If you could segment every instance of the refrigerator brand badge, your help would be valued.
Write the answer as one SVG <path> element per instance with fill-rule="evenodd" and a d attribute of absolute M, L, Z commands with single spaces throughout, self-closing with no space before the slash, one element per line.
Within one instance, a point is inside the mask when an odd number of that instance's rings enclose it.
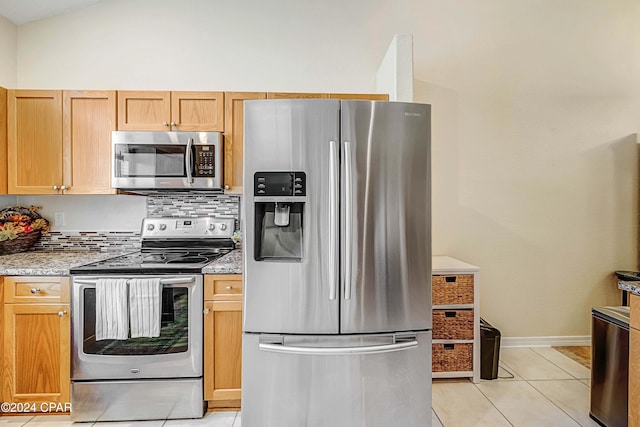
<path fill-rule="evenodd" d="M 405 112 L 404 111 L 404 115 L 407 116 L 417 117 L 421 117 L 422 115 L 421 113 Z"/>

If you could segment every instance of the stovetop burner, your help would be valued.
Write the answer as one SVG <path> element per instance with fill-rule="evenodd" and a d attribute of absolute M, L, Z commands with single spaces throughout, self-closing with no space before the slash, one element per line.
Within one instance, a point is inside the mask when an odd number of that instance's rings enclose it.
<path fill-rule="evenodd" d="M 147 218 L 143 221 L 142 244 L 141 251 L 122 255 L 70 269 L 70 274 L 116 274 L 120 273 L 141 274 L 182 273 L 200 273 L 202 268 L 214 260 L 230 252 L 235 246 L 230 238 L 233 233 L 234 219 L 218 219 L 210 217 L 203 218 Z"/>

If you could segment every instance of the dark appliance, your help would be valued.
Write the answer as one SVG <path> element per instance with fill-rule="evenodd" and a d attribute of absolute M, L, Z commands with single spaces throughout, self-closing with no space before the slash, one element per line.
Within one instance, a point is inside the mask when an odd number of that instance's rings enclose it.
<path fill-rule="evenodd" d="M 609 306 L 592 308 L 592 365 L 591 374 L 590 417 L 602 425 L 608 427 L 626 427 L 628 423 L 628 377 L 629 355 L 629 307 L 621 306 Z"/>

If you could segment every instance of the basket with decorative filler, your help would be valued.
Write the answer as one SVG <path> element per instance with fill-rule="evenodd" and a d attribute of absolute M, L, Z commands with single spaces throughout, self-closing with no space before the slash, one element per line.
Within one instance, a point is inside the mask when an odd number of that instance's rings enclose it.
<path fill-rule="evenodd" d="M 23 252 L 31 248 L 40 239 L 41 235 L 49 232 L 49 222 L 36 211 L 41 207 L 32 206 L 25 208 L 21 206 L 13 206 L 0 210 L 0 255 Z"/>

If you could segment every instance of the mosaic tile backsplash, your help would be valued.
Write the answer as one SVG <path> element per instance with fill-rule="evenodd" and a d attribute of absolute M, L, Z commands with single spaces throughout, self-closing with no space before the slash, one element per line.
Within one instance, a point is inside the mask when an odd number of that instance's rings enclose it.
<path fill-rule="evenodd" d="M 202 192 L 176 193 L 160 192 L 147 192 L 147 217 L 189 217 L 216 216 L 236 219 L 236 230 L 239 227 L 240 196 L 221 195 Z M 134 251 L 140 248 L 140 232 L 98 231 L 58 232 L 54 231 L 42 236 L 33 249 L 38 250 L 71 251 L 99 251 L 103 252 L 118 251 Z"/>

